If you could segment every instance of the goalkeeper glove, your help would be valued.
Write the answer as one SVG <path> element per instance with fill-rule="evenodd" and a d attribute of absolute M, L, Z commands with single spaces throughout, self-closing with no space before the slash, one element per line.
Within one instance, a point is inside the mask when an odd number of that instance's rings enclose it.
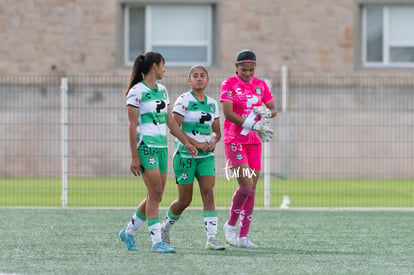
<path fill-rule="evenodd" d="M 270 109 L 269 109 L 264 105 L 260 106 L 253 107 L 253 111 L 254 113 L 259 115 L 265 118 L 270 118 L 272 117 L 272 113 Z"/>
<path fill-rule="evenodd" d="M 256 132 L 258 132 L 262 130 L 264 126 L 262 121 L 252 121 L 248 119 L 246 119 L 243 124 L 242 127 L 248 130 L 252 130 Z"/>

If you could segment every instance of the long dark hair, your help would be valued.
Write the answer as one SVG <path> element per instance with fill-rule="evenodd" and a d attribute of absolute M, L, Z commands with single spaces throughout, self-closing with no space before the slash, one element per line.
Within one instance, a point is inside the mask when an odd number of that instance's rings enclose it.
<path fill-rule="evenodd" d="M 125 92 L 125 96 L 126 96 L 131 88 L 136 84 L 142 81 L 144 77 L 151 69 L 153 64 L 156 63 L 158 66 L 161 62 L 165 63 L 165 59 L 164 58 L 160 53 L 156 52 L 148 52 L 143 55 L 136 56 L 133 66 L 129 83 L 127 88 Z"/>

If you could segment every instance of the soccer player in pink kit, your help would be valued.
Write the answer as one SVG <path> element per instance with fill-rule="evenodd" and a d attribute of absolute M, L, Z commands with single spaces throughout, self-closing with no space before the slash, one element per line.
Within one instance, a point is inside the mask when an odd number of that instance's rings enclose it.
<path fill-rule="evenodd" d="M 269 118 L 275 117 L 277 114 L 273 97 L 266 83 L 262 80 L 254 77 L 256 62 L 256 57 L 254 52 L 250 50 L 243 50 L 238 53 L 235 65 L 236 69 L 236 74 L 223 82 L 221 88 L 220 102 L 222 103 L 225 119 L 223 133 L 224 139 L 225 153 L 228 163 L 236 173 L 239 187 L 233 195 L 229 218 L 224 225 L 226 242 L 232 246 L 244 248 L 258 248 L 248 237 L 254 207 L 255 191 L 261 168 L 261 164 L 262 140 L 266 141 L 274 134 L 266 125 L 265 121 Z M 239 230 L 238 239 L 236 225 L 240 216 Z"/>

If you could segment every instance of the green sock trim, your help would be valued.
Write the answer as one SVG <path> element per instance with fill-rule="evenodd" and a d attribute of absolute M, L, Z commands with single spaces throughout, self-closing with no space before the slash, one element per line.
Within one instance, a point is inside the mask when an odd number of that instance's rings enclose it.
<path fill-rule="evenodd" d="M 208 211 L 204 210 L 203 212 L 203 216 L 204 218 L 207 217 L 218 217 L 217 211 L 213 210 L 215 211 Z"/>
<path fill-rule="evenodd" d="M 171 212 L 170 209 L 168 209 L 167 214 L 168 216 L 171 220 L 178 221 L 180 217 L 180 215 L 176 215 Z"/>
<path fill-rule="evenodd" d="M 156 217 L 148 219 L 147 224 L 148 222 L 148 227 L 149 227 L 155 224 L 160 223 L 160 221 L 159 217 Z"/>
<path fill-rule="evenodd" d="M 144 221 L 146 220 L 146 218 L 145 214 L 143 214 L 138 208 L 135 213 L 136 216 L 140 219 Z"/>

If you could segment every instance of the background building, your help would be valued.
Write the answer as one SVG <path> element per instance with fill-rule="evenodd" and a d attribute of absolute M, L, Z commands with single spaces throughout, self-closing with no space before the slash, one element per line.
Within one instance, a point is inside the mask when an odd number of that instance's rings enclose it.
<path fill-rule="evenodd" d="M 250 48 L 258 53 L 258 74 L 279 75 L 281 65 L 287 65 L 290 75 L 338 75 L 342 76 L 381 75 L 395 75 L 402 76 L 412 74 L 414 65 L 414 34 L 411 27 L 414 23 L 414 0 L 344 0 L 340 1 L 322 0 L 162 0 L 84 0 L 80 1 L 72 0 L 2 0 L 0 6 L 0 74 L 128 74 L 132 60 L 136 55 L 149 50 L 161 51 L 166 57 L 168 74 L 180 74 L 195 62 L 207 65 L 213 73 L 228 75 L 233 72 L 233 63 L 236 53 L 243 48 Z"/>

